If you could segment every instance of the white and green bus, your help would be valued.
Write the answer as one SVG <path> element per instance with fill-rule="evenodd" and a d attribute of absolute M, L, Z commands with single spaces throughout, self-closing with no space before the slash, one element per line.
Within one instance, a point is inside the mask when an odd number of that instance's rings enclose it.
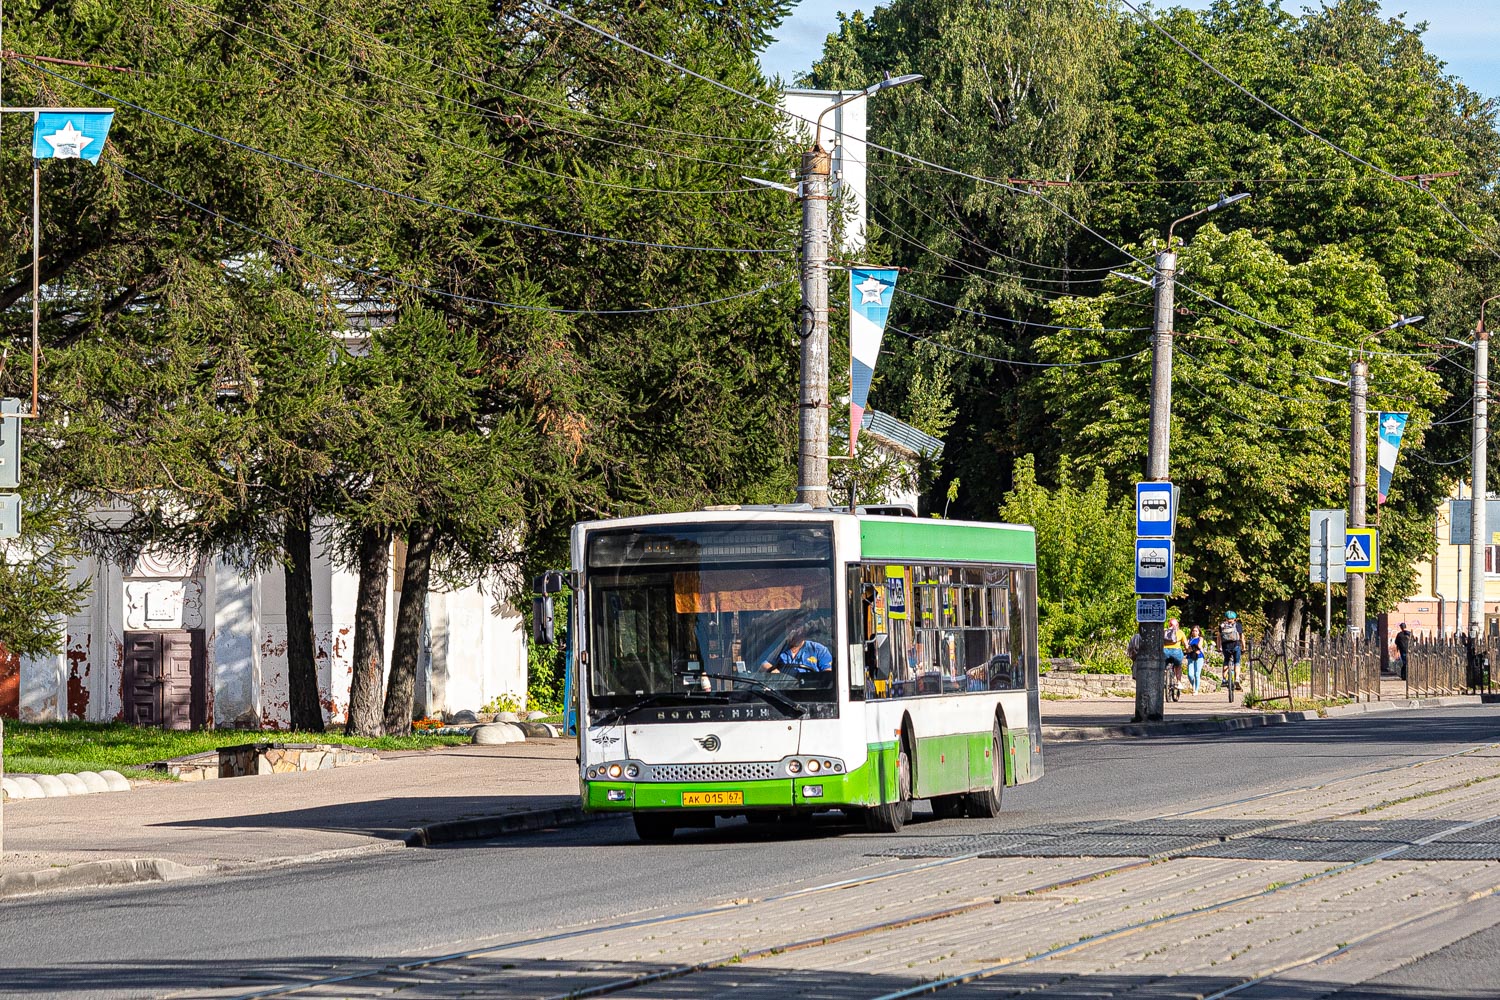
<path fill-rule="evenodd" d="M 813 510 L 804 506 L 724 509 L 581 523 L 572 528 L 571 695 L 579 724 L 581 794 L 585 810 L 631 813 L 642 840 L 665 840 L 679 828 L 714 825 L 716 816 L 744 815 L 759 822 L 835 809 L 863 818 L 869 829 L 894 833 L 910 818 L 913 799 L 928 799 L 938 816 L 995 816 L 1005 787 L 1042 776 L 1036 623 L 1035 536 L 1030 527 Z"/>

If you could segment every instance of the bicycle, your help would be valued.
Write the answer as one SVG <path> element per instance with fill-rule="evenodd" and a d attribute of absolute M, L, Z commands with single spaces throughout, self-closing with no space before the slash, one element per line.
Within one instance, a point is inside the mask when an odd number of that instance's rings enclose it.
<path fill-rule="evenodd" d="M 1224 656 L 1224 681 L 1229 704 L 1233 704 L 1235 689 L 1239 685 L 1238 670 L 1239 650 L 1235 649 L 1232 653 L 1225 651 Z"/>

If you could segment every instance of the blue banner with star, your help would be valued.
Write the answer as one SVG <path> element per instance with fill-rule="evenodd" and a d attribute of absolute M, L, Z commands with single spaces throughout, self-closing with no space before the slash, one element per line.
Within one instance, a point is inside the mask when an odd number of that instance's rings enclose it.
<path fill-rule="evenodd" d="M 850 336 L 851 358 L 850 455 L 854 456 L 856 443 L 876 364 L 898 274 L 895 268 L 850 268 Z"/>
<path fill-rule="evenodd" d="M 1408 417 L 1406 412 L 1381 412 L 1378 416 L 1377 426 L 1378 432 L 1377 462 L 1378 466 L 1378 482 L 1377 505 L 1386 503 L 1401 443 Z"/>
<path fill-rule="evenodd" d="M 113 119 L 113 112 L 45 112 L 38 114 L 33 131 L 33 158 L 82 159 L 95 164 L 99 160 Z"/>

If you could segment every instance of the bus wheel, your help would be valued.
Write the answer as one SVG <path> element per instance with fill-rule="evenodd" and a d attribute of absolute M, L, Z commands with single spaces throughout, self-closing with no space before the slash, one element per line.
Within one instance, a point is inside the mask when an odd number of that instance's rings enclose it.
<path fill-rule="evenodd" d="M 897 833 L 912 816 L 912 769 L 906 741 L 902 740 L 898 745 L 897 764 L 897 801 L 870 807 L 865 812 L 866 827 L 872 832 L 885 833 Z"/>
<path fill-rule="evenodd" d="M 643 842 L 658 843 L 670 841 L 673 837 L 677 827 L 675 819 L 671 814 L 636 812 L 633 817 L 636 830 L 639 837 Z"/>
<path fill-rule="evenodd" d="M 1001 729 L 997 721 L 992 733 L 990 788 L 969 793 L 966 797 L 967 812 L 971 818 L 993 818 L 999 815 L 1001 810 L 1004 781 L 1004 764 L 1002 755 L 1004 746 Z"/>

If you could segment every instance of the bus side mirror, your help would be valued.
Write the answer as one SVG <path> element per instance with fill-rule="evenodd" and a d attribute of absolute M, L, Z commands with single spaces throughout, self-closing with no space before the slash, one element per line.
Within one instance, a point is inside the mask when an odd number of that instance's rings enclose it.
<path fill-rule="evenodd" d="M 533 626 L 533 640 L 536 645 L 551 645 L 555 643 L 554 601 L 551 595 L 534 597 L 532 606 Z"/>
<path fill-rule="evenodd" d="M 555 614 L 553 595 L 562 592 L 564 577 L 560 571 L 546 571 L 534 579 L 533 618 L 533 640 L 536 645 L 551 645 L 555 643 Z"/>

